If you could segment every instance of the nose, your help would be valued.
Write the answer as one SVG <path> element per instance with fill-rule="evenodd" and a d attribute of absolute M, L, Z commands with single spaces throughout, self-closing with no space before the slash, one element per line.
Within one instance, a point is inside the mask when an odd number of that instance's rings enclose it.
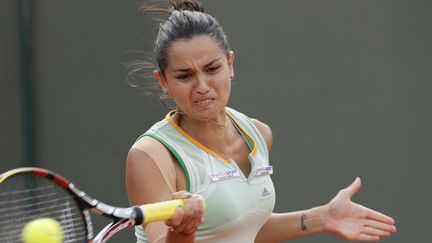
<path fill-rule="evenodd" d="M 197 75 L 195 91 L 200 94 L 205 94 L 209 92 L 210 90 L 209 82 L 207 78 L 203 75 Z"/>

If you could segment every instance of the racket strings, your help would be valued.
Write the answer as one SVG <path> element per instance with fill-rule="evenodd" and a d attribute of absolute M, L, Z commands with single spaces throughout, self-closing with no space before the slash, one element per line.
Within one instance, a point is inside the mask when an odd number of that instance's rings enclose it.
<path fill-rule="evenodd" d="M 49 190 L 55 186 L 52 184 L 51 184 L 44 187 L 28 189 L 28 188 L 17 189 L 16 191 L 6 192 L 2 192 L 0 193 L 0 197 L 2 196 L 6 196 L 10 197 L 12 195 L 25 193 L 29 193 L 31 192 L 35 193 L 39 191 L 44 191 Z M 0 206 L 3 203 L 5 202 L 0 202 Z"/>
<path fill-rule="evenodd" d="M 2 207 L 7 204 L 10 205 L 18 205 L 16 206 L 1 208 L 0 209 L 0 213 L 4 213 L 8 211 L 20 209 L 21 210 L 27 208 L 29 212 L 33 209 L 38 210 L 48 210 L 52 208 L 58 207 L 58 205 L 54 205 L 50 207 L 43 207 L 44 204 L 53 203 L 57 203 L 62 201 L 66 198 L 61 198 L 55 199 L 49 202 L 39 200 L 35 202 L 35 199 L 44 199 L 48 196 L 53 196 L 57 194 L 53 193 L 50 195 L 44 195 L 36 196 L 32 198 L 29 197 L 16 200 L 6 201 L 8 202 L 2 202 L 0 203 L 0 207 Z M 26 211 L 21 211 L 21 213 L 29 213 Z"/>
<path fill-rule="evenodd" d="M 11 227 L 6 226 L 1 230 L 7 230 L 11 236 L 20 236 L 18 237 L 22 236 L 20 235 L 22 230 L 21 228 Z M 65 235 L 69 235 L 73 233 L 74 233 L 75 229 L 73 228 L 69 228 L 67 229 L 63 229 L 64 236 Z M 85 232 L 80 232 L 76 234 L 85 234 Z M 75 224 L 78 220 L 82 220 L 77 218 Z M 72 222 L 68 222 L 69 224 Z M 1 227 L 3 227 L 2 225 Z M 3 238 L 2 239 L 3 241 Z"/>
<path fill-rule="evenodd" d="M 48 217 L 57 220 L 62 226 L 64 237 L 64 242 L 87 242 L 86 226 L 82 212 L 76 203 L 73 197 L 62 188 L 46 178 L 34 175 L 30 173 L 24 173 L 11 176 L 0 184 L 0 243 L 9 243 L 22 242 L 21 233 L 26 224 L 35 219 Z"/>

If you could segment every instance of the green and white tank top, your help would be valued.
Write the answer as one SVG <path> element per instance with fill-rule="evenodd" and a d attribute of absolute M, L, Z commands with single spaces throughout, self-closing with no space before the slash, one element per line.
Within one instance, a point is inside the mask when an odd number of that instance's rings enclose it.
<path fill-rule="evenodd" d="M 143 136 L 149 136 L 159 141 L 174 155 L 181 166 L 187 178 L 187 191 L 200 194 L 206 199 L 207 207 L 205 214 L 205 219 L 198 229 L 196 242 L 205 243 L 253 243 L 258 232 L 263 225 L 267 221 L 273 210 L 275 202 L 275 191 L 270 176 L 274 170 L 269 165 L 269 157 L 266 142 L 250 118 L 239 112 L 227 107 L 226 111 L 228 116 L 239 132 L 244 138 L 250 149 L 249 159 L 251 163 L 251 171 L 248 177 L 243 174 L 235 161 L 225 159 L 201 144 L 190 136 L 171 119 L 173 112 L 169 113 L 165 119 L 152 126 Z M 136 226 L 135 234 L 139 243 L 148 242 L 144 232 L 142 226 Z"/>

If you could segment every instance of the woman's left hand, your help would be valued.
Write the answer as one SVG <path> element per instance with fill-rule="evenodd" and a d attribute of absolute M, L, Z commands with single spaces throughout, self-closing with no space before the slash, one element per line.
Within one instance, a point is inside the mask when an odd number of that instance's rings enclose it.
<path fill-rule="evenodd" d="M 351 201 L 351 197 L 361 188 L 361 182 L 360 178 L 357 178 L 351 185 L 344 189 L 343 189 L 326 205 L 328 214 L 326 218 L 326 222 L 324 228 L 325 232 L 333 233 L 342 238 L 347 240 L 366 241 L 376 241 L 383 237 L 388 237 L 391 233 L 396 232 L 395 221 L 390 217 L 355 203 Z"/>

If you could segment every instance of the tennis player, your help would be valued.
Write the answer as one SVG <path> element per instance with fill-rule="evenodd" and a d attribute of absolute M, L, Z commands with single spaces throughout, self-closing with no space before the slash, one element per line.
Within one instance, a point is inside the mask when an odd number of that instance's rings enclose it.
<path fill-rule="evenodd" d="M 169 16 L 160 25 L 154 48 L 155 68 L 153 75 L 160 87 L 163 95 L 171 97 L 175 103 L 175 109 L 167 114 L 165 118 L 155 124 L 137 140 L 130 150 L 126 161 L 127 189 L 132 204 L 141 204 L 167 200 L 180 197 L 186 198 L 186 209 L 179 208 L 171 220 L 136 227 L 137 242 L 215 242 L 228 243 L 279 242 L 319 233 L 332 233 L 346 240 L 375 241 L 396 231 L 394 219 L 350 201 L 351 197 L 359 190 L 361 183 L 358 178 L 349 186 L 338 193 L 329 203 L 302 211 L 285 213 L 272 213 L 275 202 L 275 191 L 270 176 L 274 171 L 269 162 L 269 154 L 272 144 L 271 128 L 264 123 L 226 106 L 230 96 L 231 82 L 234 77 L 234 53 L 229 47 L 225 33 L 215 18 L 204 12 L 203 6 L 195 0 L 170 0 L 171 9 L 163 9 L 144 4 L 143 12 L 166 12 Z M 202 194 L 206 200 L 207 206 L 205 213 L 201 201 L 188 193 Z"/>

